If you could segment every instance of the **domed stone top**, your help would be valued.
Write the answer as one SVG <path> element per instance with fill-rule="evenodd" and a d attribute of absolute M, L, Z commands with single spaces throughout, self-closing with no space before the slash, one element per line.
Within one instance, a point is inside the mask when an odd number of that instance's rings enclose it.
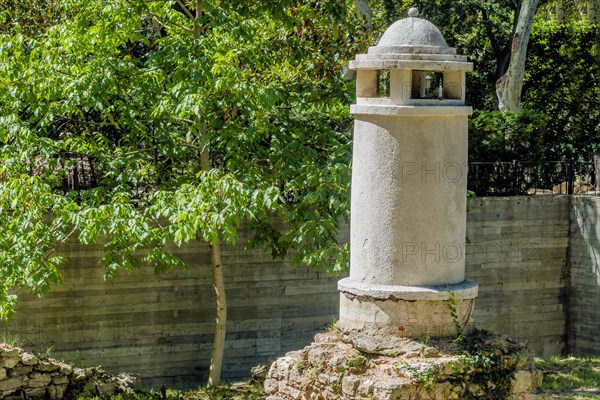
<path fill-rule="evenodd" d="M 466 56 L 458 55 L 455 48 L 449 47 L 439 29 L 429 21 L 418 17 L 419 10 L 412 7 L 409 11 L 409 17 L 396 21 L 384 33 L 376 46 L 370 46 L 366 54 L 357 54 L 355 60 L 351 61 L 349 65 L 350 69 L 403 69 L 448 71 L 453 70 L 472 71 L 472 64 L 468 62 Z"/>
<path fill-rule="evenodd" d="M 411 46 L 424 46 L 447 47 L 448 46 L 441 32 L 430 22 L 424 19 L 413 17 L 398 20 L 387 29 L 381 38 L 377 46 L 382 47 Z M 415 14 L 418 15 L 418 10 Z"/>

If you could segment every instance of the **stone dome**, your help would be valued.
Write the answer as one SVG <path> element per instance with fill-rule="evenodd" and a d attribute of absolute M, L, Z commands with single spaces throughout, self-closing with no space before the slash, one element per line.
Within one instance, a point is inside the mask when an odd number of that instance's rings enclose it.
<path fill-rule="evenodd" d="M 381 38 L 377 46 L 378 47 L 418 46 L 449 47 L 441 33 L 431 22 L 420 18 L 410 17 L 404 19 L 398 20 L 387 29 Z"/>

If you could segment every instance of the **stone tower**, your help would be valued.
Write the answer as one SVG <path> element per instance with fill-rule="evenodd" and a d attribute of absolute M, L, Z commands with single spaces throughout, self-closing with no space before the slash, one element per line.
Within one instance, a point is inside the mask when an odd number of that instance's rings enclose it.
<path fill-rule="evenodd" d="M 351 257 L 350 276 L 339 281 L 340 301 L 339 328 L 348 333 L 398 335 L 407 337 L 432 336 L 451 336 L 472 328 L 472 315 L 478 284 L 465 280 L 466 205 L 467 177 L 467 123 L 473 108 L 465 105 L 465 73 L 472 70 L 472 64 L 448 45 L 439 30 L 429 21 L 419 18 L 417 9 L 411 9 L 407 18 L 398 21 L 388 28 L 376 46 L 370 47 L 367 54 L 358 54 L 349 66 L 356 71 L 357 101 L 350 109 L 355 118 L 352 176 L 351 221 Z"/>

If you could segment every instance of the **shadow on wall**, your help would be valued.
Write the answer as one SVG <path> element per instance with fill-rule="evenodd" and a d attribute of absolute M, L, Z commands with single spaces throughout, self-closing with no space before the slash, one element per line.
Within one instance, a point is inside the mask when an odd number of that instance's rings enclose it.
<path fill-rule="evenodd" d="M 598 209 L 599 205 L 597 199 L 581 198 L 573 198 L 574 227 L 578 228 L 574 232 L 572 229 L 572 239 L 577 239 L 582 240 L 588 255 L 589 262 L 586 263 L 589 269 L 590 276 L 596 284 L 600 286 L 600 230 L 597 228 L 600 221 Z M 581 254 L 579 257 L 583 258 Z"/>
<path fill-rule="evenodd" d="M 600 199 L 594 197 L 572 196 L 570 242 L 571 255 L 570 260 L 570 270 L 571 288 L 569 314 L 569 326 L 568 347 L 570 352 L 577 355 L 584 355 L 599 354 L 600 338 L 597 333 L 600 329 L 600 229 L 598 225 L 600 221 Z"/>

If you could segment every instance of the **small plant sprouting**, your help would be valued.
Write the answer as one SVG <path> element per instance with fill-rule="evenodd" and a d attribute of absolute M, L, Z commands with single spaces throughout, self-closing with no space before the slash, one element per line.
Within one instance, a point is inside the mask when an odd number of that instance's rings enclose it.
<path fill-rule="evenodd" d="M 300 358 L 295 361 L 295 368 L 296 368 L 298 372 L 302 373 L 307 367 L 307 362 L 304 358 Z"/>
<path fill-rule="evenodd" d="M 2 342 L 7 344 L 13 347 L 22 347 L 22 342 L 21 338 L 17 335 L 4 334 L 0 336 L 0 342 Z"/>
<path fill-rule="evenodd" d="M 345 364 L 348 369 L 363 369 L 367 367 L 368 359 L 362 355 L 358 353 L 353 356 L 347 359 Z"/>
<path fill-rule="evenodd" d="M 398 355 L 399 354 L 397 350 L 392 350 L 388 351 L 387 355 L 390 357 L 397 357 Z"/>
<path fill-rule="evenodd" d="M 319 375 L 324 369 L 325 368 L 323 364 L 319 364 L 312 367 L 307 371 L 306 376 L 311 380 L 316 380 Z"/>
<path fill-rule="evenodd" d="M 332 333 L 339 334 L 339 332 L 336 323 L 337 325 L 337 320 L 334 316 L 333 318 L 332 316 L 331 321 L 327 326 L 326 329 L 325 329 L 327 333 Z"/>
<path fill-rule="evenodd" d="M 461 337 L 463 333 L 463 327 L 459 319 L 457 307 L 457 302 L 455 297 L 455 293 L 449 290 L 448 306 L 454 325 L 456 329 L 457 338 Z"/>
<path fill-rule="evenodd" d="M 404 376 L 408 377 L 419 383 L 422 387 L 427 388 L 435 383 L 435 377 L 434 370 L 431 365 L 417 365 L 402 361 L 394 364 L 394 367 L 400 370 Z"/>

